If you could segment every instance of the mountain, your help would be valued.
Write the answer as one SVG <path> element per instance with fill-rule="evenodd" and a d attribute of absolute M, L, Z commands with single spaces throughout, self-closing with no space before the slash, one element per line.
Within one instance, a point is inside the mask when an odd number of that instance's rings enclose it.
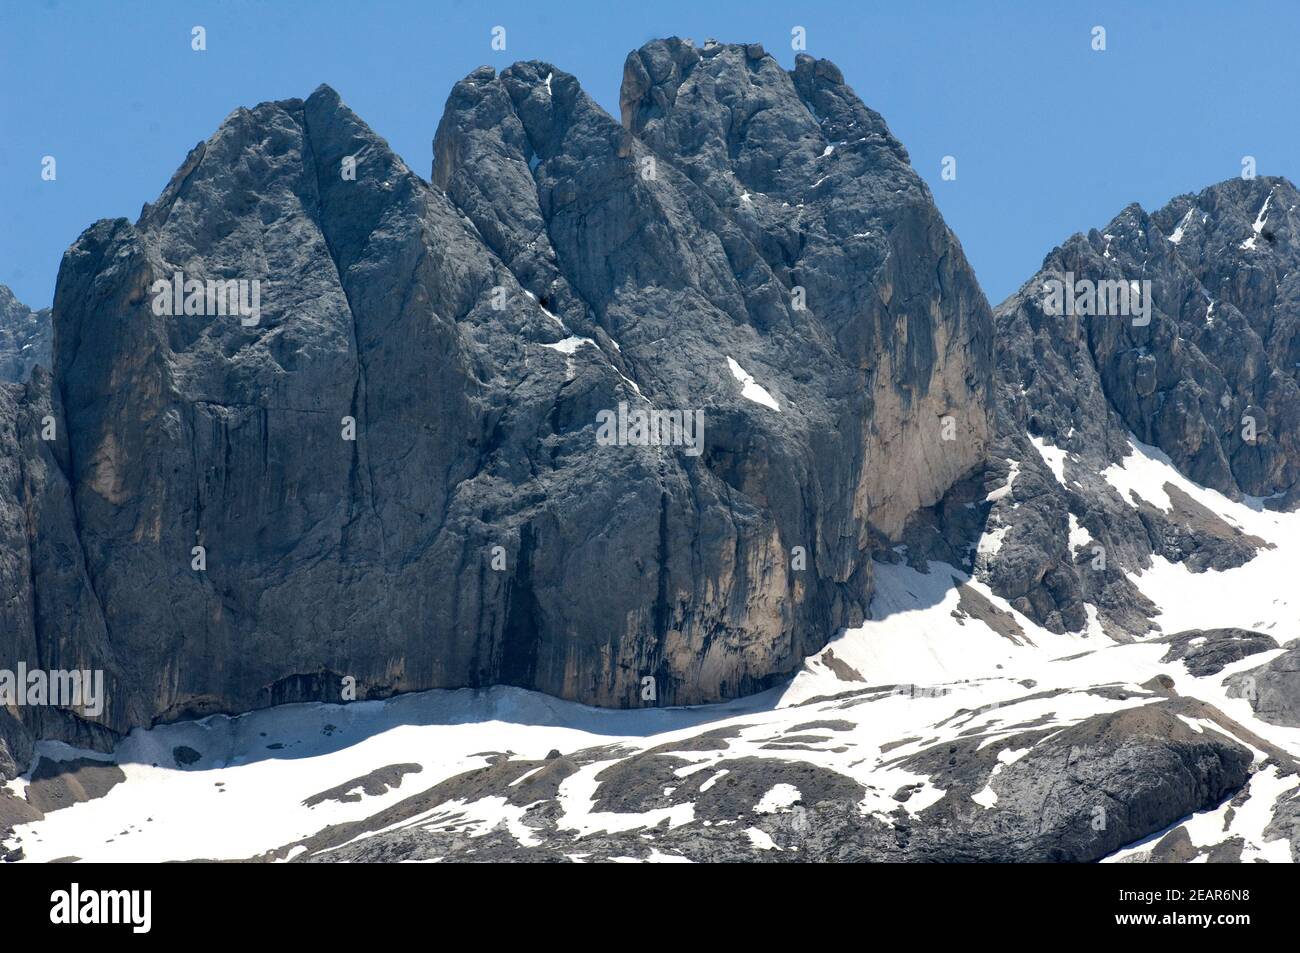
<path fill-rule="evenodd" d="M 419 178 L 325 86 L 308 97 L 237 110 L 185 162 L 140 219 L 96 222 L 64 255 L 55 296 L 53 379 L 38 376 L 5 410 L 7 564 L 6 663 L 106 670 L 108 706 L 97 719 L 38 716 L 37 734 L 79 740 L 168 720 L 305 700 L 339 701 L 350 679 L 360 699 L 431 688 L 510 684 L 602 706 L 708 702 L 754 692 L 787 677 L 839 630 L 863 621 L 872 594 L 871 557 L 983 458 L 989 430 L 992 314 L 962 253 L 900 145 L 829 64 L 802 57 L 791 73 L 756 46 L 693 46 L 676 40 L 647 45 L 625 83 L 626 126 L 605 115 L 570 76 L 543 62 L 476 71 L 454 88 L 436 135 L 432 185 Z M 215 295 L 188 294 L 184 281 L 235 283 L 244 297 L 213 315 Z M 623 418 L 650 413 L 672 439 L 647 446 Z M 57 420 L 57 440 L 38 439 L 45 418 Z M 685 128 L 695 129 L 694 151 L 679 155 Z"/>
<path fill-rule="evenodd" d="M 759 47 L 666 39 L 629 54 L 615 122 L 564 72 L 540 61 L 476 70 L 454 87 L 434 137 L 431 180 L 415 175 L 329 90 L 233 113 L 139 218 L 96 223 L 66 253 L 55 298 L 53 367 L 0 392 L 0 567 L 5 665 L 104 668 L 109 683 L 102 715 L 41 706 L 0 713 L 0 837 L 8 860 L 292 860 L 1282 862 L 1300 859 L 1300 649 L 1287 581 L 1299 555 L 1295 188 L 1283 178 L 1229 181 L 1066 240 L 1014 296 L 992 311 L 903 147 L 828 62 L 800 55 L 789 72 Z M 175 287 L 176 276 L 233 283 L 229 309 L 211 313 L 225 286 Z M 670 439 L 640 439 L 640 410 Z"/>
<path fill-rule="evenodd" d="M 997 436 L 991 456 L 995 468 L 1007 468 L 1006 486 L 988 518 L 1001 533 L 977 556 L 992 588 L 1020 611 L 1057 632 L 1098 628 L 1121 640 L 1150 631 L 1156 609 L 1129 575 L 1149 569 L 1153 556 L 1184 565 L 1194 574 L 1240 566 L 1272 543 L 1248 533 L 1177 488 L 1154 487 L 1143 497 L 1112 476 L 1135 454 L 1163 459 L 1196 484 L 1257 509 L 1292 510 L 1300 483 L 1300 340 L 1300 236 L 1296 189 L 1282 178 L 1222 182 L 1194 196 L 1181 196 L 1151 215 L 1131 204 L 1102 230 L 1074 236 L 1046 257 L 1043 268 L 997 310 Z M 1050 288 L 1070 274 L 1074 283 L 1146 284 L 1147 315 L 1110 316 L 1053 315 Z"/>
<path fill-rule="evenodd" d="M 9 288 L 0 284 L 0 382 L 18 383 L 26 381 L 35 365 L 50 366 L 52 328 L 50 309 L 32 310 L 17 300 Z"/>

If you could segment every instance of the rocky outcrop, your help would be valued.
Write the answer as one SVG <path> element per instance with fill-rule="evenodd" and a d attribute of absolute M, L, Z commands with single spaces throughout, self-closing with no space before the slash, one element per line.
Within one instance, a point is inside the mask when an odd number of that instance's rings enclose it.
<path fill-rule="evenodd" d="M 15 674 L 23 665 L 28 670 L 103 670 L 110 684 L 121 672 L 115 653 L 107 644 L 102 612 L 84 564 L 71 488 L 64 474 L 68 463 L 66 434 L 61 405 L 49 371 L 37 366 L 26 385 L 0 385 L 0 594 L 0 670 Z M 24 765 L 31 755 L 33 738 L 52 737 L 91 747 L 102 747 L 111 740 L 101 726 L 122 712 L 111 694 L 95 722 L 84 720 L 72 708 L 41 705 L 11 708 L 0 715 L 0 773 L 9 774 L 8 763 Z"/>
<path fill-rule="evenodd" d="M 1297 193 L 1285 179 L 1226 182 L 1149 214 L 1131 205 L 1104 229 L 1069 238 L 994 316 L 904 148 L 828 62 L 801 55 L 787 71 L 756 45 L 651 41 L 626 59 L 618 121 L 604 113 L 569 75 L 542 61 L 476 70 L 455 86 L 434 137 L 430 181 L 414 173 L 331 90 L 233 112 L 137 219 L 96 222 L 65 255 L 52 312 L 31 312 L 0 291 L 0 668 L 102 669 L 108 688 L 102 713 L 57 706 L 0 706 L 0 779 L 34 768 L 23 797 L 0 788 L 0 840 L 44 814 L 132 782 L 117 761 L 198 773 L 276 757 L 361 750 L 365 718 L 393 705 L 379 729 L 501 722 L 498 750 L 421 749 L 351 766 L 292 798 L 317 832 L 252 859 L 1092 861 L 1117 853 L 1153 861 L 1262 859 L 1297 831 L 1293 754 L 1194 696 L 1213 677 L 1269 724 L 1300 726 L 1297 650 L 1254 628 L 1197 628 L 1151 639 L 1159 608 L 1141 593 L 1141 571 L 1163 558 L 1199 574 L 1239 568 L 1273 545 L 1212 509 L 1197 483 L 1258 508 L 1293 509 L 1300 483 Z M 604 707 L 678 706 L 750 694 L 797 672 L 789 705 L 774 694 L 712 709 L 604 713 L 509 689 L 450 693 L 449 713 L 422 713 L 410 694 L 380 706 L 295 706 L 275 737 L 203 716 L 308 700 L 377 699 L 428 688 L 513 685 Z M 986 673 L 930 685 L 879 684 L 898 630 L 863 630 L 801 665 L 839 631 L 866 619 L 878 582 L 877 618 L 922 642 L 903 667 L 908 679 L 957 645 L 990 655 Z M 510 725 L 588 733 L 574 748 L 517 756 Z M 317 830 L 310 811 L 383 797 L 382 811 Z M 42 737 L 115 754 L 33 764 Z M 1144 463 L 1170 464 L 1170 482 L 1118 489 Z M 1223 829 L 1202 837 L 1180 821 L 1214 809 Z M 1059 632 L 1110 635 L 1060 655 Z M 6 859 L 42 847 L 25 829 Z M 156 739 L 114 735 L 161 721 Z"/>
<path fill-rule="evenodd" d="M 1283 646 L 1286 650 L 1262 666 L 1230 676 L 1227 681 L 1229 696 L 1245 698 L 1260 719 L 1271 724 L 1294 728 L 1300 727 L 1300 639 Z"/>
<path fill-rule="evenodd" d="M 1278 648 L 1277 641 L 1265 634 L 1242 629 L 1213 629 L 1209 630 L 1190 630 L 1163 637 L 1157 641 L 1169 643 L 1170 647 L 1161 661 L 1182 661 L 1191 675 L 1198 677 L 1207 677 L 1217 674 L 1230 664 L 1252 655 Z"/>
<path fill-rule="evenodd" d="M 1276 839 L 1286 839 L 1289 845 L 1292 862 L 1300 863 L 1300 792 L 1293 792 L 1279 797 L 1273 808 L 1273 816 L 1266 828 L 1266 835 Z"/>
<path fill-rule="evenodd" d="M 1155 554 L 1198 571 L 1238 567 L 1269 543 L 1224 522 L 1175 486 L 1165 485 L 1161 501 L 1120 495 L 1102 473 L 1126 460 L 1136 442 L 1198 484 L 1272 508 L 1292 509 L 1300 476 L 1300 402 L 1296 324 L 1300 301 L 1300 233 L 1294 211 L 1300 196 L 1284 178 L 1226 181 L 1194 195 L 1181 196 L 1151 215 L 1132 204 L 1103 229 L 1074 236 L 1047 256 L 1041 270 L 995 311 L 998 331 L 996 435 L 990 457 L 1005 490 L 990 501 L 989 526 L 1003 530 L 977 563 L 994 589 L 1027 615 L 1055 631 L 1082 631 L 1091 605 L 1109 635 L 1123 639 L 1149 632 L 1154 609 L 1126 575 L 1146 568 Z"/>
<path fill-rule="evenodd" d="M 0 284 L 0 382 L 19 383 L 26 381 L 35 365 L 50 367 L 52 336 L 51 309 L 32 310 L 17 300 L 9 288 Z"/>
<path fill-rule="evenodd" d="M 1294 213 L 1300 197 L 1287 179 L 1262 177 L 1250 180 L 1232 179 L 1194 195 L 1181 196 L 1151 215 L 1132 204 L 1100 231 L 1077 235 L 1048 255 L 1040 272 L 998 309 L 1000 329 L 1011 339 L 998 355 L 1004 380 L 1024 385 L 1025 430 L 1068 452 L 1085 445 L 1116 451 L 1115 436 L 1129 433 L 1164 452 L 1187 478 L 1233 497 L 1286 498 L 1300 480 L 1300 388 L 1295 375 L 1300 359 L 1300 226 Z M 1087 294 L 1081 282 L 1138 282 L 1145 314 L 1131 301 L 1127 314 L 1047 314 L 1052 300 L 1044 285 L 1072 274 L 1078 295 Z M 1052 369 L 1083 370 L 1061 381 Z"/>
<path fill-rule="evenodd" d="M 661 41 L 629 57 L 623 126 L 601 112 L 572 77 L 542 62 L 476 71 L 455 87 L 437 134 L 432 185 L 419 178 L 331 91 L 236 111 L 192 153 L 138 221 L 99 221 L 66 252 L 55 295 L 53 372 L 0 394 L 0 508 L 7 640 L 0 663 L 105 669 L 109 706 L 97 722 L 111 729 L 313 698 L 337 700 L 351 678 L 361 699 L 423 688 L 512 684 L 601 705 L 700 702 L 752 692 L 786 675 L 841 628 L 862 621 L 871 595 L 871 555 L 984 457 L 988 433 L 992 317 L 965 259 L 899 144 L 828 63 L 802 58 L 790 73 L 756 48 Z M 654 412 L 664 441 L 604 440 L 600 416 Z M 62 716 L 21 712 L 29 733 L 94 741 L 94 729 Z M 156 289 L 175 276 L 241 292 L 227 304 L 224 290 Z"/>

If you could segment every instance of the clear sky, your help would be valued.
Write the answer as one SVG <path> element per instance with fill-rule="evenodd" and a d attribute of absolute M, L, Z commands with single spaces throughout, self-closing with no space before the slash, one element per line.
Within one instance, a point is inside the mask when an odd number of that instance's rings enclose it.
<path fill-rule="evenodd" d="M 1073 232 L 1104 224 L 1130 201 L 1152 210 L 1174 196 L 1240 174 L 1242 155 L 1255 155 L 1260 173 L 1300 179 L 1300 1 L 1078 0 L 843 0 L 827 3 L 712 0 L 509 2 L 505 0 L 0 0 L 0 280 L 32 307 L 50 305 L 61 254 L 83 229 L 102 216 L 136 218 L 142 204 L 155 198 L 193 145 L 209 136 L 234 107 L 305 95 L 325 81 L 421 175 L 429 176 L 432 138 L 451 84 L 479 65 L 541 58 L 577 76 L 591 95 L 616 117 L 623 58 L 648 39 L 670 35 L 761 43 L 787 67 L 792 66 L 791 28 L 805 26 L 809 53 L 834 60 L 863 101 L 883 114 L 932 190 L 994 305 L 1034 272 L 1047 252 Z M 507 51 L 491 50 L 491 28 L 506 26 Z M 191 50 L 191 28 L 206 27 L 207 51 Z M 940 179 L 945 155 L 957 157 L 957 179 Z M 1091 49 L 1093 26 L 1106 28 L 1106 51 Z M 42 181 L 42 158 L 55 156 L 57 179 Z"/>

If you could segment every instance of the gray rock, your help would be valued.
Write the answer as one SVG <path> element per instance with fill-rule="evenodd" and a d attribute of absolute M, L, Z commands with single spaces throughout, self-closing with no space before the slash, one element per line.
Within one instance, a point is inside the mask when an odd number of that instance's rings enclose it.
<path fill-rule="evenodd" d="M 1228 665 L 1254 654 L 1278 648 L 1277 642 L 1268 635 L 1242 629 L 1228 628 L 1205 630 L 1189 630 L 1160 638 L 1158 641 L 1170 643 L 1170 648 L 1163 658 L 1163 662 L 1182 660 L 1191 674 L 1200 678 L 1217 674 Z"/>
<path fill-rule="evenodd" d="M 869 397 L 865 474 L 856 485 L 856 505 L 882 534 L 895 538 L 912 512 L 935 503 L 947 488 L 979 463 L 989 429 L 991 332 L 984 301 L 960 247 L 942 221 L 925 184 L 911 169 L 907 154 L 880 117 L 855 96 L 834 64 L 799 53 L 794 71 L 786 72 L 758 47 L 715 44 L 702 51 L 677 38 L 651 42 L 627 58 L 620 101 L 624 124 L 664 162 L 681 169 L 749 240 L 767 268 L 749 264 L 764 299 L 768 288 L 803 287 L 815 327 L 833 342 L 835 372 L 845 364 L 859 375 L 844 382 Z"/>
<path fill-rule="evenodd" d="M 1273 816 L 1264 830 L 1265 840 L 1286 839 L 1290 846 L 1292 862 L 1300 863 L 1300 792 L 1292 792 L 1280 796 L 1272 807 Z"/>
<path fill-rule="evenodd" d="M 406 774 L 419 774 L 423 769 L 419 763 L 400 763 L 382 767 L 313 795 L 303 800 L 304 806 L 313 807 L 328 801 L 332 801 L 340 803 L 361 801 L 363 796 L 377 796 L 385 793 L 389 790 L 400 787 Z"/>
<path fill-rule="evenodd" d="M 0 712 L 0 778 L 20 772 L 41 737 L 102 749 L 131 726 L 289 702 L 507 683 L 600 705 L 687 704 L 732 697 L 774 684 L 868 610 L 874 561 L 945 561 L 975 574 L 1026 616 L 1055 632 L 1083 630 L 1091 607 L 1115 640 L 1145 636 L 1157 611 L 1129 577 L 1160 555 L 1201 573 L 1242 565 L 1264 546 L 1169 484 L 1163 501 L 1121 497 L 1100 475 L 1126 455 L 1131 433 L 1199 483 L 1277 508 L 1297 502 L 1300 233 L 1293 229 L 1294 188 L 1281 178 L 1225 183 L 1148 215 L 1137 207 L 1050 252 L 1040 272 L 993 314 L 904 148 L 828 62 L 801 55 L 787 72 L 759 46 L 655 40 L 627 57 L 617 123 L 568 74 L 540 61 L 476 70 L 455 86 L 435 136 L 431 182 L 420 179 L 330 91 L 234 111 L 136 220 L 99 221 L 69 249 L 60 271 L 49 359 L 13 356 L 40 351 L 41 317 L 1 297 L 0 448 L 0 666 L 104 669 L 109 707 L 94 721 L 54 708 Z M 1031 721 L 991 740 L 971 732 L 897 761 L 946 793 L 912 815 L 914 788 L 898 788 L 889 816 L 862 814 L 863 782 L 800 758 L 832 737 L 797 732 L 760 741 L 783 760 L 727 755 L 729 728 L 630 754 L 614 745 L 516 762 L 506 752 L 360 821 L 328 828 L 298 843 L 304 860 L 643 858 L 652 849 L 700 860 L 1091 861 L 1161 831 L 1241 790 L 1255 749 L 1287 757 L 1158 677 L 1141 688 L 1096 686 L 1095 695 L 1145 703 L 1057 730 Z M 559 786 L 582 767 L 603 760 L 597 810 L 640 814 L 692 802 L 693 822 L 578 838 L 560 827 Z M 1152 321 L 1046 315 L 1041 284 L 1068 271 L 1078 279 L 1151 280 Z M 260 315 L 157 314 L 153 284 L 180 271 L 189 279 L 260 280 Z M 596 415 L 620 406 L 704 414 L 703 446 L 603 446 Z M 1167 636 L 1168 654 L 1200 678 L 1276 643 L 1254 632 L 1213 630 Z M 1233 682 L 1266 721 L 1296 726 L 1295 650 Z M 958 579 L 958 620 L 1026 641 L 1016 620 Z M 525 810 L 526 844 L 509 825 L 476 832 L 462 807 L 489 796 Z M 393 765 L 315 795 L 321 801 L 411 784 L 409 765 Z M 851 706 L 892 691 L 827 652 Z M 687 751 L 720 752 L 727 772 L 679 775 Z M 776 782 L 797 787 L 801 801 L 774 813 L 756 807 Z M 1156 845 L 1159 858 L 1189 859 L 1186 831 Z M 1192 731 L 1179 716 L 1206 717 L 1228 732 Z M 1060 480 L 1034 442 L 1066 454 Z M 175 763 L 196 766 L 206 755 L 177 746 Z M 1001 545 L 978 551 L 973 541 L 995 528 Z M 1076 523 L 1094 542 L 1071 546 Z"/>
<path fill-rule="evenodd" d="M 1188 863 L 1200 853 L 1193 843 L 1185 826 L 1181 825 L 1162 837 L 1152 849 L 1149 862 L 1156 863 Z"/>
<path fill-rule="evenodd" d="M 118 784 L 127 780 L 119 765 L 85 758 L 62 761 L 41 758 L 31 772 L 25 797 L 28 803 L 39 812 L 46 813 L 102 797 Z"/>
<path fill-rule="evenodd" d="M 1101 230 L 1077 235 L 1047 255 L 1041 270 L 995 311 L 998 330 L 996 424 L 988 468 L 998 486 L 1009 463 L 1018 469 L 1012 489 L 989 507 L 989 525 L 1008 527 L 999 552 L 978 561 L 983 578 L 1018 609 L 1053 631 L 1080 631 L 1090 602 L 1108 634 L 1123 641 L 1154 629 L 1155 608 L 1126 575 L 1146 568 L 1154 554 L 1185 565 L 1194 572 L 1240 566 L 1267 544 L 1227 524 L 1172 485 L 1163 488 L 1170 502 L 1121 498 L 1100 474 L 1126 457 L 1131 436 L 1151 446 L 1189 479 L 1238 499 L 1251 496 L 1274 508 L 1294 505 L 1300 472 L 1300 399 L 1296 326 L 1300 305 L 1300 235 L 1295 222 L 1296 189 L 1283 178 L 1226 181 L 1195 196 L 1181 196 L 1151 215 L 1132 205 Z M 1045 288 L 1069 275 L 1078 282 L 1149 282 L 1149 314 L 1054 315 Z M 1064 453 L 1064 482 L 1057 479 L 1029 438 Z M 1072 551 L 1067 542 L 1071 516 L 1093 538 L 1090 544 Z M 1267 201 L 1270 210 L 1258 236 L 1253 227 Z"/>
<path fill-rule="evenodd" d="M 1230 676 L 1227 681 L 1229 697 L 1243 697 L 1247 699 L 1258 716 L 1267 723 L 1289 727 L 1300 727 L 1300 641 L 1288 643 L 1288 650 L 1260 667 Z"/>
<path fill-rule="evenodd" d="M 695 63 L 680 41 L 663 41 L 630 57 L 626 126 L 605 115 L 567 74 L 539 62 L 476 71 L 455 87 L 437 133 L 432 186 L 419 178 L 325 86 L 309 97 L 236 110 L 186 161 L 137 222 L 99 221 L 66 252 L 55 297 L 53 372 L 0 395 L 0 574 L 16 596 L 0 608 L 19 638 L 0 647 L 0 662 L 80 663 L 108 673 L 107 729 L 311 699 L 374 698 L 422 688 L 512 684 L 601 705 L 658 704 L 703 702 L 752 692 L 785 677 L 840 629 L 862 622 L 871 596 L 871 556 L 985 456 L 992 357 L 991 314 L 963 255 L 901 147 L 828 64 L 801 58 L 792 74 L 752 47 L 717 46 Z M 677 446 L 600 446 L 596 414 L 623 404 L 704 414 L 702 454 Z M 159 314 L 154 283 L 180 272 L 188 279 L 260 280 L 260 316 Z M 103 742 L 68 713 L 22 712 L 26 734 Z M 679 73 L 644 86 L 631 63 L 681 56 Z M 778 411 L 746 397 L 730 358 L 780 405 Z M 722 128 L 722 103 L 744 100 L 744 124 Z M 690 127 L 725 136 L 726 149 L 682 138 Z M 710 93 L 667 101 L 683 81 Z M 44 418 L 57 422 L 57 439 L 39 439 Z"/>
<path fill-rule="evenodd" d="M 1076 236 L 1048 255 L 1040 272 L 998 309 L 999 321 L 1027 339 L 1006 351 L 1000 362 L 1027 386 L 1028 428 L 1061 448 L 1110 428 L 1109 438 L 1090 441 L 1102 447 L 1128 432 L 1165 452 L 1186 477 L 1232 496 L 1285 496 L 1300 480 L 1300 419 L 1296 373 L 1300 350 L 1296 316 L 1300 309 L 1300 235 L 1293 210 L 1300 200 L 1292 183 L 1272 176 L 1251 180 L 1232 179 L 1199 193 L 1177 198 L 1151 216 L 1132 204 L 1101 231 Z M 1150 323 L 1140 327 L 1124 316 L 1051 316 L 1044 313 L 1043 282 L 1073 272 L 1075 279 L 1151 281 Z M 1025 344 L 1034 342 L 1052 349 L 1054 359 L 1077 362 L 1081 372 L 1059 382 Z M 1094 420 L 1077 419 L 1062 399 L 1072 392 L 1105 398 Z M 1253 416 L 1257 435 L 1253 444 L 1244 438 L 1244 416 Z M 1258 236 L 1252 227 L 1267 202 L 1267 222 Z"/>
<path fill-rule="evenodd" d="M 0 285 L 0 382 L 21 383 L 27 380 L 33 368 L 38 365 L 49 368 L 51 356 L 52 336 L 51 312 L 49 308 L 33 310 L 19 302 L 7 286 Z"/>

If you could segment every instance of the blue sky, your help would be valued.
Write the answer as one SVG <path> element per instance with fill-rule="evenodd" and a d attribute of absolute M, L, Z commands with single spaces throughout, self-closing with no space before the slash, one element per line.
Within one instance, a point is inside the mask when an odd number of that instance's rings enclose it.
<path fill-rule="evenodd" d="M 844 0 L 834 3 L 707 0 L 591 3 L 292 0 L 2 0 L 0 15 L 0 280 L 32 307 L 50 305 L 61 254 L 83 229 L 102 216 L 136 218 L 143 203 L 156 197 L 187 152 L 237 106 L 299 96 L 327 81 L 419 174 L 429 176 L 432 137 L 452 83 L 479 65 L 542 58 L 575 75 L 615 117 L 624 56 L 659 35 L 761 42 L 786 66 L 792 66 L 791 27 L 806 27 L 809 53 L 834 60 L 863 101 L 883 114 L 932 190 L 994 305 L 1034 272 L 1047 252 L 1073 232 L 1102 225 L 1130 201 L 1154 209 L 1171 197 L 1240 174 L 1242 155 L 1255 155 L 1260 173 L 1299 178 L 1300 3 L 1149 0 L 1145 2 L 979 2 L 975 0 Z M 42 181 L 40 163 L 47 154 L 57 159 L 57 180 Z M 1107 51 L 1091 50 L 1091 30 L 1098 24 L 1107 30 Z M 490 30 L 507 27 L 507 51 L 491 51 Z M 207 51 L 191 50 L 191 27 L 206 27 Z M 944 155 L 957 157 L 956 181 L 939 178 Z"/>

